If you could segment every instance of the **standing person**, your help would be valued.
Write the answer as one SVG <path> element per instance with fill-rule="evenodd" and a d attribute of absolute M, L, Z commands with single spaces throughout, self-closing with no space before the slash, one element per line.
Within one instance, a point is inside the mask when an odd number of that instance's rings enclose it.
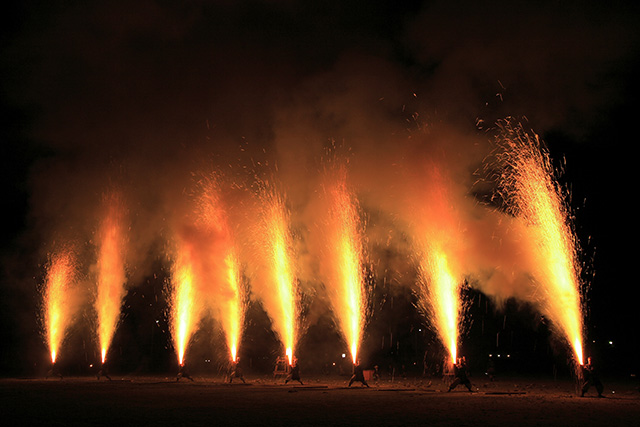
<path fill-rule="evenodd" d="M 472 386 L 467 374 L 467 370 L 465 361 L 461 358 L 459 358 L 458 363 L 454 364 L 454 380 L 449 387 L 447 391 L 449 392 L 456 388 L 458 384 L 462 384 L 466 386 L 469 392 L 473 392 L 472 390 Z"/>
<path fill-rule="evenodd" d="M 356 381 L 361 382 L 364 386 L 369 387 L 364 377 L 364 372 L 359 360 L 358 360 L 354 366 L 353 374 L 349 382 L 348 386 L 349 388 L 352 384 L 352 383 Z"/>
<path fill-rule="evenodd" d="M 584 380 L 581 393 L 581 397 L 584 397 L 584 395 L 592 385 L 595 386 L 598 393 L 598 398 L 602 398 L 605 396 L 602 394 L 604 387 L 600 380 L 597 372 L 592 363 L 592 358 L 588 356 L 586 364 L 582 366 L 582 372 Z"/>
<path fill-rule="evenodd" d="M 109 380 L 110 381 L 112 381 L 111 377 L 109 376 L 108 369 L 108 365 L 107 367 L 106 363 L 102 363 L 102 364 L 97 374 L 97 380 L 100 380 L 100 377 L 103 376 Z"/>
<path fill-rule="evenodd" d="M 297 359 L 293 359 L 293 364 L 290 368 L 290 372 L 285 381 L 285 385 L 286 384 L 290 381 L 297 381 L 302 385 L 304 385 L 300 377 L 299 367 Z"/>
<path fill-rule="evenodd" d="M 237 360 L 231 362 L 230 372 L 229 379 L 229 383 L 232 383 L 233 379 L 234 378 L 238 378 L 244 383 L 246 383 L 240 365 L 240 359 L 239 357 L 235 359 Z"/>
<path fill-rule="evenodd" d="M 63 378 L 63 377 L 58 368 L 56 363 L 53 363 L 45 378 L 46 379 L 47 379 L 51 376 L 56 376 L 60 378 L 61 381 Z"/>
<path fill-rule="evenodd" d="M 179 372 L 177 376 L 176 381 L 178 381 L 182 378 L 184 378 L 188 379 L 193 382 L 194 382 L 194 380 L 190 375 L 187 370 L 186 362 L 180 365 L 180 367 Z"/>

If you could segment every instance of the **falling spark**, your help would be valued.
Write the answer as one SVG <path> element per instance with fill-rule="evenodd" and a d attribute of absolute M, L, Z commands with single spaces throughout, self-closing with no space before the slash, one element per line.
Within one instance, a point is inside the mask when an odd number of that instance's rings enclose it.
<path fill-rule="evenodd" d="M 122 303 L 126 292 L 124 286 L 126 279 L 125 267 L 123 258 L 124 254 L 124 240 L 122 228 L 122 208 L 121 199 L 114 193 L 105 198 L 108 212 L 101 225 L 99 232 L 99 248 L 97 296 L 95 302 L 95 307 L 98 317 L 98 335 L 101 352 L 102 363 L 105 363 L 107 353 L 119 321 Z"/>
<path fill-rule="evenodd" d="M 72 251 L 67 249 L 53 255 L 48 264 L 44 295 L 44 322 L 46 339 L 50 352 L 52 364 L 56 362 L 60 347 L 64 340 L 67 329 L 71 323 L 72 311 L 70 300 L 70 289 L 76 277 L 76 262 L 75 257 Z"/>
<path fill-rule="evenodd" d="M 171 316 L 171 330 L 178 361 L 181 366 L 183 365 L 186 351 L 197 324 L 200 320 L 195 283 L 194 265 L 190 248 L 184 243 L 177 253 L 172 269 L 172 281 L 170 301 Z"/>
<path fill-rule="evenodd" d="M 263 194 L 264 221 L 263 225 L 265 234 L 268 263 L 270 268 L 271 281 L 275 286 L 275 290 L 279 304 L 278 310 L 274 310 L 269 313 L 274 322 L 274 326 L 280 337 L 285 347 L 285 352 L 290 364 L 292 364 L 296 341 L 297 325 L 297 280 L 294 273 L 293 256 L 293 244 L 292 237 L 289 227 L 289 214 L 281 197 L 274 191 L 268 191 Z"/>
<path fill-rule="evenodd" d="M 326 238 L 330 249 L 327 255 L 334 259 L 331 263 L 333 272 L 329 280 L 335 282 L 327 284 L 333 290 L 329 294 L 340 329 L 349 347 L 353 363 L 357 363 L 359 347 L 361 343 L 366 319 L 366 311 L 367 305 L 365 287 L 365 274 L 363 232 L 357 200 L 350 192 L 347 186 L 345 167 L 339 169 L 336 179 L 329 188 L 328 194 L 330 198 L 331 208 Z"/>
<path fill-rule="evenodd" d="M 502 150 L 498 155 L 498 159 L 505 168 L 500 184 L 505 199 L 513 215 L 524 219 L 532 233 L 532 247 L 535 252 L 537 268 L 534 275 L 537 286 L 544 292 L 540 301 L 542 308 L 554 324 L 556 328 L 572 348 L 577 362 L 583 365 L 581 295 L 576 240 L 568 221 L 568 209 L 564 202 L 562 192 L 555 179 L 548 152 L 543 146 L 537 135 L 525 132 L 521 126 L 507 122 L 501 125 L 502 132 L 497 141 Z"/>
<path fill-rule="evenodd" d="M 456 363 L 458 340 L 463 310 L 463 306 L 460 295 L 463 279 L 457 271 L 458 263 L 453 258 L 456 246 L 462 239 L 458 237 L 459 232 L 456 213 L 451 203 L 447 182 L 441 172 L 434 164 L 427 171 L 426 188 L 422 189 L 424 197 L 419 199 L 424 204 L 417 232 L 420 282 L 418 289 L 418 303 L 432 323 L 444 347 L 448 350 L 450 363 Z"/>

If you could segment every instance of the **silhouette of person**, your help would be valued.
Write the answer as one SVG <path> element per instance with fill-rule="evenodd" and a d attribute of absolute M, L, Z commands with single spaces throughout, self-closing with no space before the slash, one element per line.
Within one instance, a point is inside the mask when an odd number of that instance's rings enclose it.
<path fill-rule="evenodd" d="M 240 359 L 239 357 L 235 359 L 237 360 L 231 362 L 229 378 L 229 383 L 233 383 L 232 382 L 234 378 L 239 378 L 243 383 L 247 383 L 246 382 L 244 378 L 242 370 L 240 366 Z"/>
<path fill-rule="evenodd" d="M 604 397 L 602 394 L 604 388 L 599 378 L 597 371 L 593 366 L 591 357 L 587 357 L 587 362 L 582 368 L 582 372 L 584 381 L 582 387 L 581 393 L 581 397 L 584 397 L 584 395 L 592 385 L 595 386 L 598 393 L 598 397 L 602 398 Z"/>
<path fill-rule="evenodd" d="M 299 367 L 297 360 L 298 359 L 294 359 L 293 364 L 290 369 L 290 370 L 289 374 L 285 380 L 285 384 L 286 384 L 290 381 L 298 381 L 302 386 L 303 384 L 302 380 L 301 382 Z"/>
<path fill-rule="evenodd" d="M 449 387 L 447 391 L 449 392 L 456 388 L 460 384 L 464 384 L 471 393 L 472 391 L 472 386 L 467 374 L 467 369 L 465 360 L 459 358 L 457 364 L 454 364 L 454 380 Z"/>
<path fill-rule="evenodd" d="M 176 381 L 178 381 L 182 378 L 184 378 L 188 379 L 193 382 L 194 382 L 194 380 L 190 375 L 188 371 L 186 363 L 182 363 L 180 366 Z"/>
<path fill-rule="evenodd" d="M 369 387 L 369 386 L 365 380 L 364 375 L 363 367 L 361 365 L 359 359 L 354 366 L 353 373 L 352 377 L 351 377 L 349 382 L 348 387 L 351 387 L 352 383 L 356 381 L 357 381 L 363 384 L 364 386 Z"/>
<path fill-rule="evenodd" d="M 106 378 L 110 381 L 112 380 L 108 372 L 108 365 L 107 367 L 106 363 L 102 363 L 102 364 L 97 374 L 97 380 L 101 380 L 100 379 L 102 376 Z"/>

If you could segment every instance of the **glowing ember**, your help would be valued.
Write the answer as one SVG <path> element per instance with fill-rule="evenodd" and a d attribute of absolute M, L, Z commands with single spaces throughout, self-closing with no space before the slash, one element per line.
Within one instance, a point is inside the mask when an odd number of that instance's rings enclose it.
<path fill-rule="evenodd" d="M 326 238 L 329 250 L 326 256 L 333 258 L 330 263 L 332 272 L 327 286 L 331 289 L 329 296 L 341 331 L 349 347 L 354 365 L 358 359 L 358 353 L 366 320 L 367 296 L 365 289 L 364 245 L 363 240 L 364 231 L 361 222 L 358 203 L 354 196 L 348 191 L 345 168 L 340 168 L 337 174 L 337 178 L 329 188 L 328 195 L 330 199 L 331 209 Z"/>
<path fill-rule="evenodd" d="M 291 233 L 289 229 L 289 216 L 283 200 L 279 195 L 272 191 L 264 194 L 263 201 L 264 210 L 263 223 L 270 277 L 271 282 L 275 284 L 277 297 L 279 305 L 277 310 L 272 310 L 268 313 L 272 318 L 274 327 L 285 347 L 285 353 L 291 364 L 296 343 L 297 323 L 297 281 L 293 268 L 293 245 Z"/>
<path fill-rule="evenodd" d="M 448 351 L 451 362 L 456 363 L 458 338 L 463 306 L 460 297 L 462 278 L 458 272 L 457 264 L 452 258 L 460 241 L 456 212 L 452 206 L 447 184 L 439 169 L 432 165 L 427 171 L 426 188 L 422 188 L 423 198 L 419 199 L 425 204 L 420 211 L 422 215 L 417 223 L 418 249 L 420 258 L 419 269 L 420 279 L 418 298 L 420 306 L 430 319 L 434 326 L 442 343 Z"/>
<path fill-rule="evenodd" d="M 554 173 L 548 153 L 541 143 L 537 135 L 525 133 L 521 125 L 515 126 L 508 122 L 502 125 L 502 133 L 498 138 L 498 143 L 502 150 L 498 155 L 498 159 L 504 167 L 501 183 L 504 197 L 514 215 L 525 220 L 532 235 L 531 239 L 532 249 L 535 254 L 537 268 L 534 274 L 534 280 L 543 292 L 540 301 L 543 310 L 572 348 L 577 362 L 583 365 L 581 300 L 580 293 L 580 273 L 577 260 L 577 244 L 568 220 L 568 214 L 561 191 L 554 178 Z"/>
<path fill-rule="evenodd" d="M 64 250 L 51 257 L 48 263 L 47 274 L 44 293 L 44 323 L 46 339 L 50 352 L 52 364 L 56 362 L 60 347 L 64 340 L 67 329 L 71 323 L 73 312 L 71 311 L 70 296 L 70 288 L 76 276 L 76 263 L 75 256 L 71 250 Z"/>
<path fill-rule="evenodd" d="M 198 307 L 195 283 L 194 267 L 190 249 L 184 244 L 183 247 L 177 252 L 172 269 L 171 306 L 171 330 L 175 348 L 177 355 L 179 364 L 183 365 L 186 351 L 192 336 L 200 319 L 200 311 Z"/>
<path fill-rule="evenodd" d="M 95 302 L 95 307 L 98 317 L 98 336 L 101 349 L 102 364 L 106 359 L 106 355 L 119 321 L 122 302 L 126 292 L 124 286 L 126 279 L 123 257 L 124 253 L 124 241 L 122 227 L 122 209 L 121 202 L 117 195 L 113 194 L 106 198 L 108 212 L 101 225 L 98 236 L 99 240 L 98 274 L 97 295 Z"/>

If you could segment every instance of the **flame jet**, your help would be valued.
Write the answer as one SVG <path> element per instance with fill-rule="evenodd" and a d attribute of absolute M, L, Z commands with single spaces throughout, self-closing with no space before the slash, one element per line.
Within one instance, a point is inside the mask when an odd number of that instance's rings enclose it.
<path fill-rule="evenodd" d="M 64 249 L 50 257 L 47 267 L 47 273 L 43 298 L 44 322 L 46 340 L 50 351 L 51 361 L 55 365 L 60 347 L 64 340 L 66 332 L 72 321 L 73 313 L 73 305 L 71 301 L 71 286 L 76 279 L 77 271 L 75 255 L 71 249 Z"/>
<path fill-rule="evenodd" d="M 114 192 L 104 197 L 107 212 L 101 224 L 98 235 L 99 243 L 98 262 L 97 267 L 98 275 L 96 300 L 94 304 L 98 319 L 98 334 L 102 363 L 105 363 L 107 353 L 119 321 L 122 303 L 126 293 L 125 287 L 126 277 L 124 258 L 125 239 L 123 233 L 123 210 L 121 198 Z"/>
<path fill-rule="evenodd" d="M 269 281 L 274 287 L 275 295 L 263 295 L 265 306 L 273 322 L 274 327 L 285 347 L 285 354 L 292 365 L 297 337 L 298 305 L 298 285 L 294 269 L 293 240 L 289 226 L 290 218 L 283 199 L 276 191 L 265 189 L 262 194 L 261 200 L 262 206 L 262 231 L 264 238 L 265 264 L 268 271 Z"/>
<path fill-rule="evenodd" d="M 243 328 L 246 307 L 243 292 L 243 287 L 240 262 L 235 248 L 227 214 L 223 208 L 219 178 L 213 175 L 201 182 L 201 192 L 197 201 L 198 224 L 206 241 L 206 253 L 201 254 L 204 263 L 213 267 L 204 271 L 210 292 L 208 302 L 221 324 L 225 334 L 228 349 L 232 361 L 236 361 Z"/>
<path fill-rule="evenodd" d="M 539 303 L 543 311 L 552 321 L 559 334 L 564 337 L 573 350 L 576 361 L 583 365 L 581 295 L 576 240 L 568 221 L 568 209 L 564 202 L 562 192 L 557 183 L 547 150 L 543 146 L 537 135 L 526 133 L 520 124 L 514 124 L 511 120 L 500 124 L 501 132 L 497 139 L 498 146 L 497 159 L 503 171 L 499 184 L 502 195 L 511 213 L 516 217 L 524 220 L 531 235 L 529 239 L 534 256 L 536 265 L 533 277 L 537 291 L 542 291 L 539 298 Z"/>
<path fill-rule="evenodd" d="M 434 164 L 427 168 L 426 187 L 422 189 L 423 197 L 419 199 L 423 206 L 416 211 L 422 214 L 416 222 L 417 247 L 419 260 L 419 269 L 418 304 L 432 323 L 444 347 L 448 350 L 450 360 L 453 364 L 457 359 L 458 336 L 463 312 L 463 306 L 460 296 L 463 279 L 460 273 L 456 256 L 459 250 L 457 246 L 462 240 L 459 230 L 457 215 L 453 206 L 446 179 Z"/>
<path fill-rule="evenodd" d="M 195 332 L 197 324 L 200 320 L 201 310 L 196 287 L 196 278 L 192 247 L 185 242 L 181 242 L 174 258 L 172 269 L 170 293 L 170 327 L 175 349 L 180 366 L 184 365 L 185 354 L 193 334 Z"/>
<path fill-rule="evenodd" d="M 366 320 L 367 306 L 367 294 L 365 288 L 365 272 L 364 231 L 359 210 L 359 205 L 355 197 L 348 189 L 346 167 L 342 166 L 337 168 L 326 175 L 331 177 L 326 189 L 330 210 L 325 232 L 326 245 L 326 253 L 322 256 L 327 257 L 328 275 L 326 285 L 328 289 L 330 301 L 341 332 L 349 347 L 353 363 L 357 363 L 359 347 L 361 343 Z"/>

